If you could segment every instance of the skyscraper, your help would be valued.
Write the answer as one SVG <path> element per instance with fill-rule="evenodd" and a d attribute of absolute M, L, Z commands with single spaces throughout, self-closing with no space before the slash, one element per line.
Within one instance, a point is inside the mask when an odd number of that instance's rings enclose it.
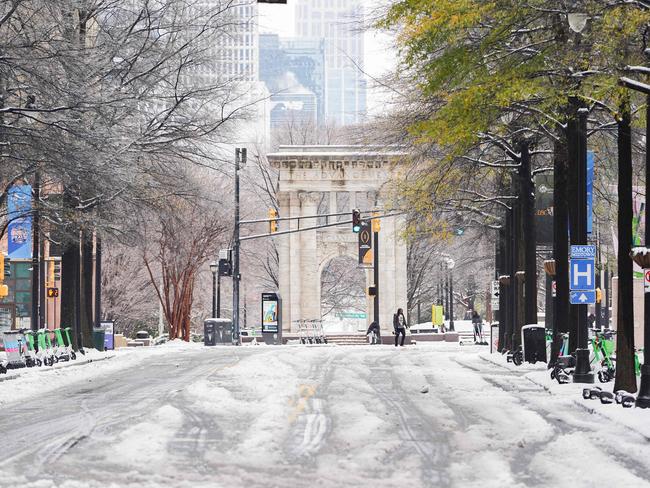
<path fill-rule="evenodd" d="M 276 34 L 261 34 L 259 42 L 260 57 L 259 74 L 260 78 L 266 85 L 271 93 L 272 117 L 270 122 L 273 130 L 289 121 L 293 123 L 308 123 L 314 127 L 325 120 L 325 54 L 324 41 L 312 39 L 281 38 Z"/>
<path fill-rule="evenodd" d="M 296 32 L 298 37 L 304 39 L 325 39 L 325 116 L 341 125 L 355 124 L 363 120 L 366 110 L 366 82 L 362 70 L 364 59 L 364 40 L 362 27 L 363 11 L 361 0 L 298 0 L 296 8 Z"/>

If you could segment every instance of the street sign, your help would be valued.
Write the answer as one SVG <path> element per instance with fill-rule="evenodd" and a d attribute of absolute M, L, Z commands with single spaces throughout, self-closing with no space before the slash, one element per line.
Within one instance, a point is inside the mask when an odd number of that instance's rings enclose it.
<path fill-rule="evenodd" d="M 498 280 L 495 280 L 491 282 L 491 295 L 494 299 L 494 297 L 498 298 L 499 296 L 500 291 L 499 282 Z"/>
<path fill-rule="evenodd" d="M 570 268 L 570 281 L 571 285 L 570 287 L 571 291 L 595 291 L 595 264 L 594 259 L 571 259 Z"/>
<path fill-rule="evenodd" d="M 551 285 L 552 291 L 552 296 L 554 299 L 557 295 L 557 281 L 553 280 L 552 283 L 552 287 Z"/>
<path fill-rule="evenodd" d="M 596 255 L 596 245 L 571 245 L 571 252 L 570 259 L 594 259 Z"/>
<path fill-rule="evenodd" d="M 644 292 L 646 293 L 650 293 L 650 270 L 646 270 L 644 274 Z"/>
<path fill-rule="evenodd" d="M 499 311 L 499 300 L 500 292 L 499 281 L 495 280 L 491 282 L 490 292 L 491 294 L 491 307 L 493 311 Z"/>
<path fill-rule="evenodd" d="M 588 291 L 586 290 L 584 291 L 572 291 L 570 294 L 570 303 L 575 305 L 579 305 L 594 304 L 596 301 L 596 294 L 595 290 Z"/>

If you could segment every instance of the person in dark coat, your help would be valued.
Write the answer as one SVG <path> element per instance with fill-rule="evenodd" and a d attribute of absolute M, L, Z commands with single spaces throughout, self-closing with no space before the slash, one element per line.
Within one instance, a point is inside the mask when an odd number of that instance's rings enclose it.
<path fill-rule="evenodd" d="M 472 314 L 472 320 L 474 335 L 474 343 L 483 343 L 482 328 L 482 320 L 480 316 L 475 309 Z"/>
<path fill-rule="evenodd" d="M 366 336 L 370 335 L 371 339 L 371 344 L 381 344 L 380 328 L 377 322 L 373 321 L 370 325 L 367 331 Z"/>
<path fill-rule="evenodd" d="M 400 334 L 401 334 L 401 339 L 400 346 L 404 345 L 405 336 L 405 332 L 407 327 L 407 322 L 402 309 L 400 307 L 397 312 L 393 317 L 393 324 L 395 332 L 395 345 L 397 348 Z"/>

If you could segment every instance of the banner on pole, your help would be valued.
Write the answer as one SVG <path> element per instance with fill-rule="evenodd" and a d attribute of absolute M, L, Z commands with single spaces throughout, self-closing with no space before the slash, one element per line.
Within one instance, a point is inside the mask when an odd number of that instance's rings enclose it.
<path fill-rule="evenodd" d="M 9 190 L 7 196 L 7 211 L 9 222 L 7 230 L 8 232 L 8 257 L 11 259 L 32 259 L 32 219 L 31 215 L 32 207 L 32 187 L 29 185 L 14 185 Z"/>

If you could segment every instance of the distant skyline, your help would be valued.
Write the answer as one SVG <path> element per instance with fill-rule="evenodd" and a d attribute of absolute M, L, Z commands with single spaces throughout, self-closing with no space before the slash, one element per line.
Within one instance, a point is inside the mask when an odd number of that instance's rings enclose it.
<path fill-rule="evenodd" d="M 374 83 L 372 78 L 380 78 L 395 66 L 395 57 L 390 45 L 390 38 L 386 35 L 373 32 L 366 32 L 364 37 L 365 69 L 368 85 L 368 111 L 371 116 L 379 111 L 384 106 L 385 98 L 381 90 L 373 88 Z M 288 4 L 259 5 L 259 33 L 274 33 L 284 37 L 295 37 L 295 8 L 296 0 L 288 0 Z M 370 2 L 366 0 L 366 4 L 376 5 L 376 1 Z"/>

